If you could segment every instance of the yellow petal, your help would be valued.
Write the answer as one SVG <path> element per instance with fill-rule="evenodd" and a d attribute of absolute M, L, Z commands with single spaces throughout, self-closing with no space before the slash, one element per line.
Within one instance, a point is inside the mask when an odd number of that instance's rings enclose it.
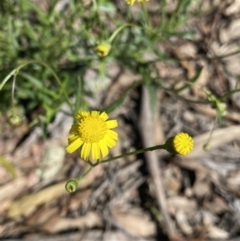
<path fill-rule="evenodd" d="M 99 144 L 97 143 L 93 143 L 92 146 L 92 158 L 93 160 L 97 160 L 100 159 L 100 151 Z"/>
<path fill-rule="evenodd" d="M 80 147 L 83 143 L 83 141 L 79 138 L 75 139 L 75 140 L 70 143 L 72 144 L 70 144 L 66 147 L 66 151 L 69 153 L 72 153 Z"/>
<path fill-rule="evenodd" d="M 104 141 L 100 141 L 99 143 L 100 151 L 101 149 L 102 158 L 106 157 L 108 155 L 109 151 L 107 146 L 105 142 Z"/>
<path fill-rule="evenodd" d="M 93 117 L 99 116 L 99 111 L 92 111 L 91 114 L 91 116 L 95 116 Z"/>
<path fill-rule="evenodd" d="M 115 131 L 109 130 L 107 130 L 107 135 L 113 139 L 116 140 L 118 140 L 118 135 Z"/>
<path fill-rule="evenodd" d="M 107 127 L 110 129 L 114 128 L 118 126 L 118 124 L 117 120 L 108 120 L 110 121 L 106 121 Z"/>
<path fill-rule="evenodd" d="M 89 158 L 91 147 L 91 143 L 84 143 L 81 151 L 81 157 L 82 159 L 87 161 Z"/>
<path fill-rule="evenodd" d="M 105 122 L 109 117 L 106 112 L 102 112 L 100 116 Z"/>
<path fill-rule="evenodd" d="M 108 147 L 112 148 L 112 147 L 116 146 L 116 140 L 115 140 L 110 137 L 106 136 L 104 139 L 104 140 Z"/>
<path fill-rule="evenodd" d="M 78 120 L 82 118 L 82 117 L 86 117 L 90 115 L 91 114 L 87 111 L 79 111 L 76 115 L 75 117 L 77 121 Z"/>
<path fill-rule="evenodd" d="M 77 139 L 79 138 L 80 139 L 78 135 L 73 134 L 69 136 L 68 139 L 68 145 L 69 145 Z"/>

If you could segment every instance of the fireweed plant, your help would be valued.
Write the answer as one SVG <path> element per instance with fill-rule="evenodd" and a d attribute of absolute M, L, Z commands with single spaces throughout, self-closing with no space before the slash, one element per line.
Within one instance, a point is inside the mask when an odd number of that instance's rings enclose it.
<path fill-rule="evenodd" d="M 56 12 L 58 0 L 50 1 L 50 6 L 48 10 L 41 10 L 28 0 L 16 1 L 14 6 L 5 1 L 0 6 L 2 13 L 0 20 L 0 65 L 1 69 L 0 76 L 3 80 L 0 84 L 0 112 L 10 109 L 9 123 L 13 126 L 21 125 L 22 117 L 18 111 L 18 106 L 22 99 L 26 102 L 25 111 L 30 111 L 39 106 L 43 108 L 45 112 L 44 121 L 47 126 L 60 108 L 61 104 L 68 103 L 70 114 L 74 117 L 74 122 L 70 128 L 66 150 L 70 154 L 76 151 L 80 152 L 80 157 L 89 164 L 89 169 L 77 179 L 68 181 L 65 188 L 69 192 L 74 192 L 77 188 L 78 184 L 95 166 L 128 156 L 160 149 L 165 150 L 172 154 L 187 155 L 193 148 L 193 139 L 189 134 L 181 132 L 171 137 L 163 144 L 138 150 L 107 159 L 110 149 L 116 146 L 119 137 L 116 128 L 119 121 L 108 118 L 111 111 L 120 106 L 131 91 L 141 84 L 147 86 L 152 96 L 156 96 L 157 87 L 169 92 L 186 101 L 180 94 L 184 90 L 194 85 L 200 74 L 201 68 L 192 79 L 185 81 L 184 85 L 176 89 L 167 89 L 159 75 L 159 70 L 153 66 L 155 62 L 178 63 L 178 59 L 170 58 L 157 47 L 160 42 L 168 41 L 171 37 L 182 38 L 193 37 L 193 33 L 187 32 L 179 32 L 179 28 L 185 23 L 189 14 L 188 9 L 193 0 L 179 0 L 175 9 L 170 15 L 166 9 L 167 0 L 159 0 L 160 23 L 153 25 L 147 11 L 147 7 L 151 0 L 121 0 L 124 7 L 122 13 L 118 15 L 110 15 L 120 10 L 110 1 L 105 0 L 93 1 L 70 1 L 69 6 Z M 98 69 L 98 76 L 106 76 L 106 70 L 109 62 L 114 60 L 121 66 L 141 75 L 143 80 L 133 84 L 112 104 L 99 110 L 90 110 L 83 97 L 89 93 L 83 77 L 86 71 L 94 67 Z M 212 105 L 217 111 L 217 116 L 220 121 L 226 112 L 225 98 L 239 90 L 236 85 L 235 90 L 217 98 L 209 90 L 203 90 L 206 94 L 206 99 L 201 103 Z M 146 52 L 154 55 L 155 59 L 147 60 L 143 57 Z M 152 111 L 156 111 L 154 103 L 156 97 L 152 102 L 150 107 Z M 7 104 L 9 100 L 9 90 L 11 90 L 10 108 Z M 72 96 L 77 96 L 73 104 L 70 100 Z M 42 123 L 37 120 L 31 126 Z M 136 6 L 137 12 L 132 11 Z M 13 80 L 11 85 L 9 80 Z"/>

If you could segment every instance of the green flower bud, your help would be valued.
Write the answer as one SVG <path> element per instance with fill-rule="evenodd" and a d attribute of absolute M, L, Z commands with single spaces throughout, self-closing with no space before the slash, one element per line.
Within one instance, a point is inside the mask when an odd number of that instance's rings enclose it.
<path fill-rule="evenodd" d="M 14 114 L 10 116 L 8 121 L 9 121 L 10 124 L 15 127 L 21 125 L 22 121 L 22 118 L 18 115 Z"/>
<path fill-rule="evenodd" d="M 78 186 L 78 181 L 76 180 L 70 180 L 66 183 L 65 187 L 66 191 L 70 193 L 72 193 L 76 191 Z"/>

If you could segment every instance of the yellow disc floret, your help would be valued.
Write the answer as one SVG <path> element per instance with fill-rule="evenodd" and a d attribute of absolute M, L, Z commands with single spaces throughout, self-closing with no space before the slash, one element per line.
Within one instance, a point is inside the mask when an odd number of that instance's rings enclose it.
<path fill-rule="evenodd" d="M 187 155 L 191 150 L 192 152 L 193 146 L 193 140 L 191 136 L 190 136 L 186 133 L 180 133 L 176 135 L 173 140 L 173 144 L 174 148 L 178 154 L 185 155 Z"/>
<path fill-rule="evenodd" d="M 79 133 L 79 135 L 84 142 L 87 142 L 92 143 L 100 141 L 105 135 L 107 131 L 107 126 L 104 120 L 100 118 L 97 116 L 90 116 L 88 117 L 83 119 L 79 125 L 78 129 Z"/>

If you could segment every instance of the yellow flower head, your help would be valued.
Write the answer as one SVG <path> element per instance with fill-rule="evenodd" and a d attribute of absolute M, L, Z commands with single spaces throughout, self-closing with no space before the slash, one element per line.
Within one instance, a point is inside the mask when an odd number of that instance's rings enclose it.
<path fill-rule="evenodd" d="M 189 135 L 186 133 L 181 132 L 183 133 L 178 133 L 178 134 L 174 136 L 169 138 L 167 141 L 164 146 L 167 151 L 173 154 L 175 154 L 186 155 L 192 151 L 193 147 L 193 138 Z"/>
<path fill-rule="evenodd" d="M 127 4 L 131 5 L 132 6 L 134 4 L 135 0 L 126 0 Z"/>
<path fill-rule="evenodd" d="M 79 111 L 75 118 L 78 124 L 73 124 L 69 132 L 68 145 L 66 149 L 67 153 L 72 153 L 81 147 L 81 152 L 80 154 L 81 158 L 88 162 L 89 159 L 93 160 L 97 160 L 103 158 L 107 156 L 109 152 L 108 148 L 113 148 L 116 144 L 118 139 L 118 135 L 114 130 L 110 130 L 118 126 L 117 120 L 108 120 L 109 116 L 104 112 L 100 113 L 99 111 L 92 111 L 91 113 L 87 111 Z"/>
<path fill-rule="evenodd" d="M 105 41 L 103 42 L 102 42 L 96 46 L 98 47 L 95 48 L 95 50 L 100 57 L 104 57 L 108 55 L 108 54 L 111 49 L 111 44 L 109 42 Z"/>
<path fill-rule="evenodd" d="M 126 0 L 127 4 L 131 5 L 132 6 L 135 2 L 135 0 Z M 143 0 L 138 0 L 138 2 L 143 2 Z M 148 1 L 150 0 L 146 0 L 144 1 Z"/>

